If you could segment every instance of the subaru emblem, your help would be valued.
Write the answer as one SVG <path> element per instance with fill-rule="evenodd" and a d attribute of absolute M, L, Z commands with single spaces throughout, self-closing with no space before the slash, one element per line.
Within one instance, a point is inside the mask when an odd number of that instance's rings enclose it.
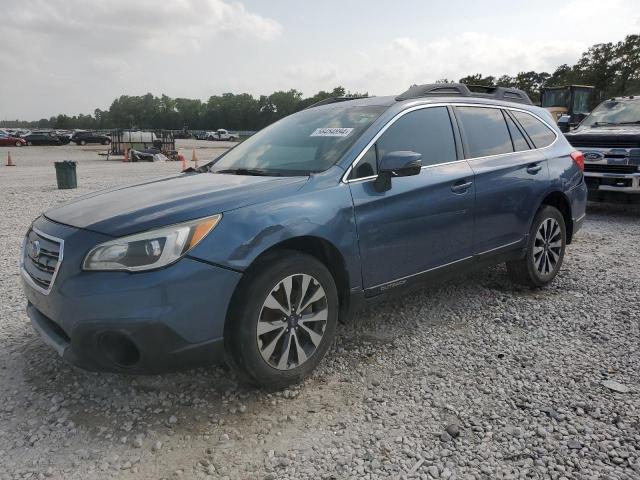
<path fill-rule="evenodd" d="M 32 259 L 36 259 L 40 256 L 41 250 L 41 246 L 39 241 L 38 240 L 34 240 L 29 243 L 29 255 Z"/>

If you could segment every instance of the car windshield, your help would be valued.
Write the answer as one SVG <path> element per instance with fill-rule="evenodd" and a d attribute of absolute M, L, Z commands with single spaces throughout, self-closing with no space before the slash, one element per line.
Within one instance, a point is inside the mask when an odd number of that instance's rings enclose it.
<path fill-rule="evenodd" d="M 590 126 L 607 125 L 632 124 L 640 123 L 640 100 L 623 101 L 611 100 L 602 103 L 597 107 L 583 120 L 582 125 Z"/>
<path fill-rule="evenodd" d="M 280 175 L 307 175 L 325 170 L 334 165 L 363 132 L 377 119 L 386 108 L 382 106 L 350 106 L 342 104 L 304 110 L 283 119 L 257 133 L 209 165 L 210 171 L 221 173 Z"/>
<path fill-rule="evenodd" d="M 573 114 L 582 114 L 587 115 L 589 112 L 589 101 L 591 94 L 591 90 L 583 90 L 575 89 L 573 96 Z"/>
<path fill-rule="evenodd" d="M 565 107 L 569 104 L 568 99 L 569 92 L 565 89 L 560 89 L 556 90 L 549 90 L 545 91 L 542 97 L 542 107 Z"/>

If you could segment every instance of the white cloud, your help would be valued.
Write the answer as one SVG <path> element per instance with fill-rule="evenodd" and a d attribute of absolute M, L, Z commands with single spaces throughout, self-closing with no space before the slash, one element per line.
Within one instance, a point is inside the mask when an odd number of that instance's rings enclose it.
<path fill-rule="evenodd" d="M 608 42 L 621 37 L 621 32 L 631 32 L 640 25 L 640 3 L 636 0 L 573 0 L 564 4 L 558 11 L 556 17 L 570 19 L 571 23 L 567 26 L 567 30 L 580 30 L 583 36 L 587 34 L 591 37 L 595 35 L 600 37 L 599 42 Z M 591 41 L 591 44 L 597 42 Z"/>
<path fill-rule="evenodd" d="M 3 87 L 0 91 L 1 115 L 33 118 L 58 112 L 73 113 L 91 111 L 96 107 L 105 108 L 114 97 L 123 94 L 157 93 L 184 88 L 183 96 L 190 96 L 188 84 L 193 88 L 199 77 L 208 77 L 215 71 L 209 60 L 222 57 L 228 60 L 238 55 L 239 46 L 270 43 L 281 35 L 283 28 L 276 20 L 249 11 L 242 3 L 226 0 L 22 0 L 3 3 L 2 14 L 4 20 L 0 25 L 0 68 L 3 78 Z"/>
<path fill-rule="evenodd" d="M 412 55 L 416 55 L 420 53 L 420 48 L 415 40 L 405 37 L 395 39 L 391 43 L 391 48 L 392 50 L 410 54 Z"/>
<path fill-rule="evenodd" d="M 290 78 L 295 80 L 299 80 L 306 83 L 310 82 L 316 82 L 321 85 L 329 83 L 335 80 L 337 76 L 337 68 L 334 64 L 325 62 L 305 62 L 305 63 L 293 65 L 285 69 L 285 75 Z"/>
<path fill-rule="evenodd" d="M 3 21 L 0 25 L 0 69 L 3 87 L 0 91 L 0 119 L 19 117 L 29 119 L 63 112 L 72 114 L 107 107 L 116 96 L 150 93 L 204 99 L 223 92 L 265 94 L 294 87 L 308 95 L 340 85 L 352 91 L 379 95 L 399 93 L 413 83 L 426 83 L 442 78 L 456 80 L 468 74 L 501 75 L 533 70 L 550 72 L 563 63 L 575 64 L 581 53 L 596 43 L 622 40 L 626 34 L 638 32 L 640 13 L 637 0 L 569 0 L 561 5 L 551 0 L 490 13 L 472 0 L 464 0 L 453 9 L 437 8 L 415 0 L 412 19 L 370 1 L 366 22 L 354 20 L 347 12 L 357 10 L 349 1 L 331 0 L 321 4 L 288 0 L 272 2 L 225 0 L 1 0 Z M 454 17 L 460 9 L 475 11 L 469 18 Z M 345 15 L 337 20 L 331 5 L 345 9 Z"/>
<path fill-rule="evenodd" d="M 263 40 L 273 39 L 281 33 L 282 26 L 274 20 L 251 13 L 240 3 L 228 3 L 222 0 L 184 0 L 160 2 L 156 0 L 112 0 L 108 2 L 97 0 L 23 0 L 19 2 L 11 2 L 4 8 L 3 15 L 13 20 L 2 25 L 5 29 L 13 29 L 13 35 L 20 32 L 49 37 L 64 44 L 85 45 L 109 50 L 114 45 L 129 45 L 130 49 L 141 45 L 151 49 L 162 48 L 171 44 L 187 44 L 187 47 L 197 47 L 202 39 L 224 35 Z"/>
<path fill-rule="evenodd" d="M 486 75 L 516 74 L 521 71 L 552 71 L 561 63 L 574 63 L 585 48 L 583 43 L 564 39 L 550 40 L 527 41 L 476 32 L 465 32 L 458 35 L 422 43 L 412 38 L 394 39 L 384 46 L 377 48 L 378 53 L 375 64 L 367 63 L 352 63 L 339 70 L 342 74 L 338 76 L 340 82 L 359 90 L 365 90 L 379 95 L 399 93 L 414 83 L 427 83 L 443 78 L 456 80 L 469 74 L 480 73 Z"/>

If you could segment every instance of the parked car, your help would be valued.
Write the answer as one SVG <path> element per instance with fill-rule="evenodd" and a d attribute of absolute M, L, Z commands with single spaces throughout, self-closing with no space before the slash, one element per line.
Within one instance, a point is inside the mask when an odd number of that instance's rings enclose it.
<path fill-rule="evenodd" d="M 13 146 L 20 147 L 26 145 L 26 141 L 24 139 L 0 133 L 0 146 Z"/>
<path fill-rule="evenodd" d="M 230 141 L 236 141 L 239 139 L 239 135 L 236 133 L 232 133 L 224 129 L 219 129 L 213 132 L 207 132 L 206 140 L 219 141 L 223 140 Z"/>
<path fill-rule="evenodd" d="M 27 145 L 62 145 L 69 142 L 68 141 L 50 132 L 33 132 L 23 137 L 22 137 L 26 142 Z"/>
<path fill-rule="evenodd" d="M 586 182 L 589 189 L 589 198 L 593 200 L 614 200 L 619 199 L 640 201 L 640 95 L 612 98 L 601 103 L 583 120 L 577 128 L 565 134 L 569 142 L 584 153 Z"/>
<path fill-rule="evenodd" d="M 193 137 L 197 140 L 207 140 L 207 137 L 214 132 L 202 131 L 195 131 L 197 132 L 193 132 Z"/>
<path fill-rule="evenodd" d="M 346 321 L 360 308 L 426 280 L 441 281 L 445 275 L 505 261 L 512 280 L 534 288 L 549 284 L 561 268 L 566 248 L 584 222 L 587 193 L 582 171 L 583 156 L 570 146 L 547 111 L 532 105 L 524 92 L 499 87 L 480 95 L 460 84 L 415 86 L 399 96 L 326 101 L 271 125 L 203 167 L 182 174 L 90 195 L 50 210 L 35 220 L 26 235 L 22 257 L 22 279 L 28 303 L 27 312 L 36 330 L 65 360 L 89 370 L 150 373 L 226 360 L 246 382 L 277 388 L 299 381 L 316 367 L 333 342 L 338 320 Z"/>
<path fill-rule="evenodd" d="M 95 144 L 109 145 L 111 143 L 111 139 L 108 136 L 94 132 L 86 131 L 82 131 L 80 132 L 76 132 L 72 135 L 70 140 L 78 145 L 84 145 L 92 143 Z"/>

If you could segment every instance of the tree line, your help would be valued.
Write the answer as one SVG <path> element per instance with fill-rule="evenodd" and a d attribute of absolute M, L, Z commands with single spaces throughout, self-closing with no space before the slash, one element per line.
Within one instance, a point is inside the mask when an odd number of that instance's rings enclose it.
<path fill-rule="evenodd" d="M 0 126 L 66 129 L 76 128 L 93 129 L 128 128 L 189 130 L 203 130 L 217 128 L 225 128 L 233 130 L 258 130 L 277 120 L 327 98 L 339 96 L 364 96 L 368 94 L 348 93 L 344 87 L 339 86 L 330 91 L 321 91 L 306 99 L 300 91 L 293 89 L 255 97 L 246 93 L 239 94 L 227 93 L 211 96 L 207 101 L 185 98 L 171 98 L 164 94 L 158 97 L 150 93 L 140 96 L 123 95 L 113 101 L 108 110 L 95 109 L 93 115 L 83 114 L 72 116 L 62 114 L 30 122 L 17 120 L 0 122 Z M 469 75 L 458 80 L 462 83 L 480 85 L 500 85 L 518 88 L 526 91 L 535 103 L 539 102 L 541 87 L 577 84 L 595 86 L 592 107 L 605 98 L 618 95 L 640 94 L 640 35 L 629 35 L 623 41 L 597 44 L 589 48 L 574 65 L 562 64 L 553 73 L 532 71 L 521 72 L 516 75 L 484 76 L 480 73 Z M 438 83 L 449 83 L 449 79 L 439 79 Z"/>

